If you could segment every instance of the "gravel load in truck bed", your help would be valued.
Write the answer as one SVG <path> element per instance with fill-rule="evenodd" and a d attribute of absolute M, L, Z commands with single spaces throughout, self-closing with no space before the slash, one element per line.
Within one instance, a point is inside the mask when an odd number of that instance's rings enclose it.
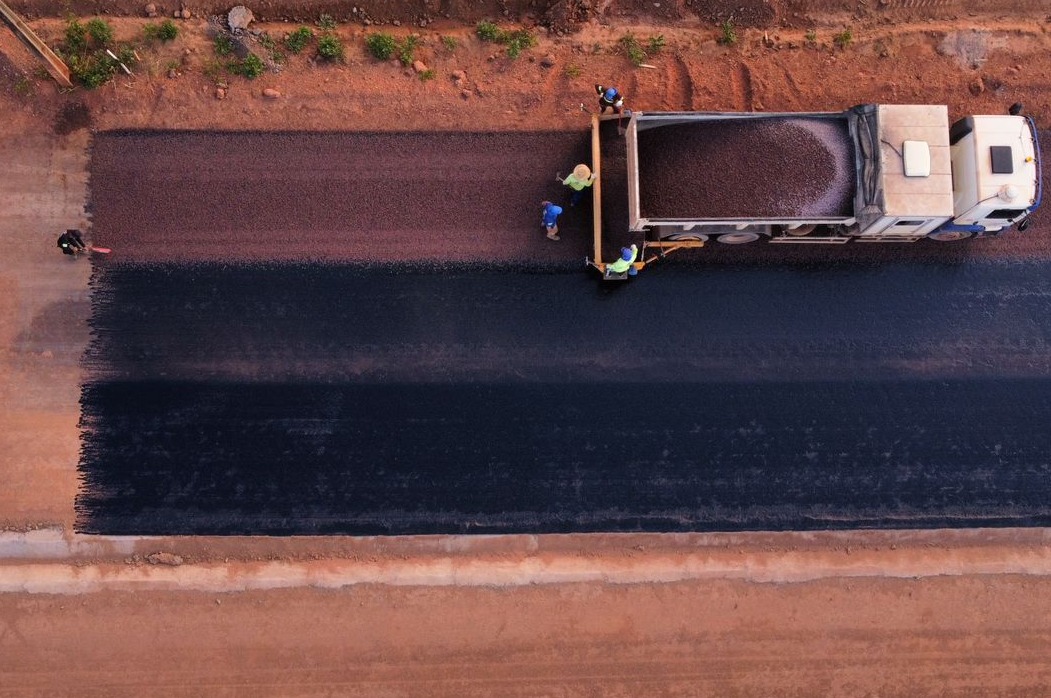
<path fill-rule="evenodd" d="M 853 155 L 846 120 L 808 117 L 771 118 L 741 119 L 670 124 L 642 129 L 638 131 L 638 157 L 641 216 L 652 219 L 763 218 L 849 217 L 855 189 Z"/>

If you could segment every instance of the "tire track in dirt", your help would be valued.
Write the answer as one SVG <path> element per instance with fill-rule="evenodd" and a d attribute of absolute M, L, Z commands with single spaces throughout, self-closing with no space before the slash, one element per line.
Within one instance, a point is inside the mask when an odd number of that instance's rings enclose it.
<path fill-rule="evenodd" d="M 686 62 L 676 53 L 670 61 L 666 61 L 661 72 L 664 79 L 664 88 L 662 102 L 662 107 L 669 111 L 691 111 L 693 107 L 693 98 L 694 86 Z"/>
<path fill-rule="evenodd" d="M 734 96 L 737 111 L 752 111 L 754 102 L 754 89 L 750 68 L 743 62 L 737 64 L 731 74 L 732 89 Z"/>

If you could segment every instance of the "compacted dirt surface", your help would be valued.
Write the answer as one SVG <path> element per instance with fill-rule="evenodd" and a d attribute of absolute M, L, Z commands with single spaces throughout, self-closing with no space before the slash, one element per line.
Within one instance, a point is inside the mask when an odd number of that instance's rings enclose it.
<path fill-rule="evenodd" d="M 557 3 L 275 2 L 254 5 L 258 28 L 275 37 L 329 13 L 347 49 L 344 64 L 315 61 L 312 48 L 252 81 L 226 73 L 213 49 L 207 17 L 229 8 L 190 4 L 175 42 L 139 45 L 135 71 L 93 91 L 57 91 L 10 32 L 0 33 L 1 206 L 0 354 L 0 525 L 8 530 L 0 576 L 0 693 L 7 695 L 1019 695 L 1048 694 L 1047 548 L 1042 531 L 1004 531 L 978 547 L 937 531 L 911 541 L 862 532 L 777 538 L 714 536 L 702 543 L 676 536 L 630 539 L 571 536 L 548 557 L 537 553 L 561 537 L 545 536 L 520 544 L 442 536 L 398 542 L 382 539 L 108 539 L 71 535 L 78 478 L 81 358 L 89 338 L 88 260 L 67 261 L 53 246 L 57 231 L 76 225 L 94 235 L 88 202 L 88 151 L 93 134 L 117 130 L 553 132 L 584 134 L 597 82 L 616 84 L 640 110 L 837 110 L 862 102 L 947 103 L 951 116 L 1000 112 L 1021 101 L 1043 130 L 1051 127 L 1051 11 L 1043 0 L 941 0 L 937 2 L 828 0 Z M 87 17 L 98 11 L 113 22 L 118 40 L 142 41 L 144 2 L 13 2 L 45 40 L 60 44 L 68 11 Z M 1029 261 L 1051 257 L 1051 230 L 1039 220 L 1027 234 L 963 244 L 945 258 Z M 369 58 L 362 39 L 379 27 L 398 36 L 419 33 L 422 71 Z M 540 42 L 516 60 L 474 36 L 474 22 L 485 17 L 532 28 Z M 505 160 L 462 175 L 482 192 L 493 178 L 524 181 L 521 170 L 549 171 L 557 158 L 521 148 Z M 262 566 L 284 561 L 288 590 L 240 590 L 227 562 Z M 368 583 L 317 585 L 322 571 L 344 560 L 378 561 Z M 318 187 L 339 186 L 335 169 L 358 136 L 338 138 L 318 154 Z M 644 45 L 659 34 L 665 46 L 635 69 L 621 49 L 629 31 Z M 310 161 L 287 152 L 268 171 L 246 166 L 244 188 Z M 226 583 L 158 585 L 164 570 L 195 572 L 198 564 Z M 454 555 L 470 555 L 482 543 L 506 548 L 477 558 L 485 568 L 471 587 Z M 714 574 L 687 574 L 702 562 L 653 552 L 662 545 L 720 559 Z M 202 170 L 243 167 L 235 151 L 196 153 Z M 181 181 L 158 182 L 189 218 L 200 215 Z M 848 253 L 895 259 L 891 246 Z M 735 45 L 719 44 L 727 20 L 738 36 Z M 575 256 L 573 239 L 563 238 L 563 251 L 538 254 Z M 566 574 L 565 562 L 586 563 L 587 574 Z M 245 46 L 265 55 L 265 41 L 256 35 Z M 788 562 L 795 549 L 814 550 L 814 557 Z M 711 260 L 726 262 L 733 250 L 711 250 Z M 183 8 L 157 2 L 159 18 Z M 767 248 L 750 254 L 776 264 Z M 51 568 L 33 564 L 42 555 L 54 560 Z M 249 221 L 257 210 L 227 213 Z M 631 575 L 612 572 L 631 559 Z"/>

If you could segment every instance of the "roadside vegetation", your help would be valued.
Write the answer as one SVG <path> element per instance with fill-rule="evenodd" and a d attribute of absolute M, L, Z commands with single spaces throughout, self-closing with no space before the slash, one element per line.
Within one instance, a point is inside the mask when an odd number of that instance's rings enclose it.
<path fill-rule="evenodd" d="M 619 41 L 619 48 L 628 58 L 634 66 L 638 67 L 644 64 L 647 58 L 658 55 L 665 48 L 665 40 L 663 35 L 654 36 L 643 42 L 630 32 L 622 36 Z"/>
<path fill-rule="evenodd" d="M 129 66 L 134 65 L 137 61 L 134 49 L 130 44 L 119 44 L 114 41 L 113 28 L 105 20 L 96 17 L 84 23 L 74 18 L 68 19 L 64 35 L 64 40 L 57 51 L 68 66 L 73 79 L 83 86 L 92 89 L 99 87 L 114 77 L 120 69 L 120 65 Z"/>
<path fill-rule="evenodd" d="M 518 58 L 522 52 L 537 45 L 537 38 L 526 29 L 504 30 L 494 23 L 486 20 L 478 23 L 476 27 L 476 34 L 482 41 L 504 45 L 507 49 L 507 55 L 513 59 Z"/>

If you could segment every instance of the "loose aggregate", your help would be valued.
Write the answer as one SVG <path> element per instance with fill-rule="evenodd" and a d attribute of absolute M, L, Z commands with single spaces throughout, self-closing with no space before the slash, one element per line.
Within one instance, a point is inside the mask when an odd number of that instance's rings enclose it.
<path fill-rule="evenodd" d="M 802 218 L 850 216 L 855 188 L 852 148 L 844 119 L 771 117 L 759 119 L 697 122 L 642 128 L 638 131 L 638 161 L 641 216 L 653 219 L 734 218 Z"/>

